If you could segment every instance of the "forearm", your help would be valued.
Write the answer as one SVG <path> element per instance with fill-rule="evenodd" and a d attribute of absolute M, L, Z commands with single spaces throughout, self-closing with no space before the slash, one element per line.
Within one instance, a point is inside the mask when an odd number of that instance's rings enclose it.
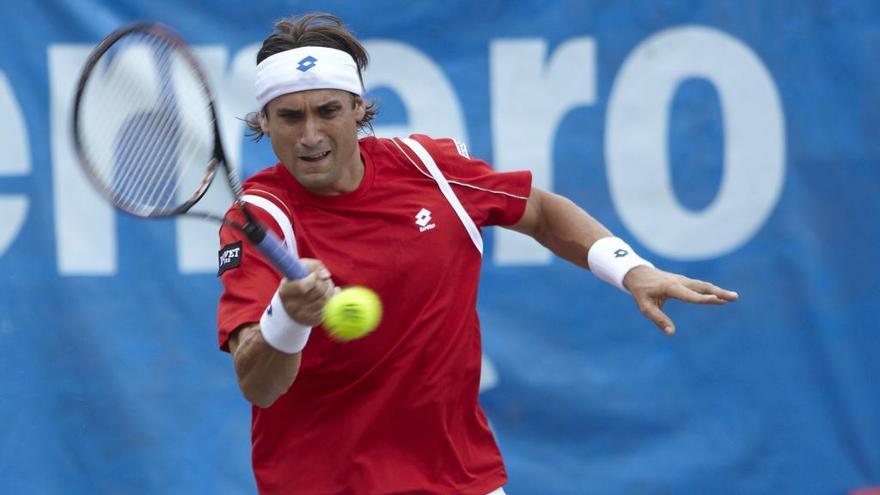
<path fill-rule="evenodd" d="M 597 245 L 595 241 L 613 236 L 608 230 L 586 212 L 566 198 L 537 188 L 533 188 L 521 219 L 509 228 L 531 236 L 558 256 L 589 270 L 588 259 L 593 258 L 595 274 L 604 280 L 631 293 L 643 314 L 669 335 L 675 333 L 675 327 L 671 319 L 662 312 L 663 303 L 670 298 L 701 304 L 722 304 L 738 299 L 738 293 L 722 289 L 710 283 L 655 269 L 638 256 L 629 256 L 631 248 L 618 255 L 621 245 L 628 248 L 620 239 L 609 239 Z M 591 249 L 597 249 L 591 257 Z"/>
<path fill-rule="evenodd" d="M 230 349 L 233 355 L 234 365 L 239 385 L 243 395 L 250 402 L 259 407 L 268 407 L 290 388 L 296 378 L 301 360 L 301 353 L 288 354 L 280 351 L 269 345 L 263 337 L 256 323 L 240 329 L 230 340 Z"/>
<path fill-rule="evenodd" d="M 531 236 L 559 257 L 587 269 L 587 255 L 590 247 L 596 240 L 612 235 L 609 230 L 569 199 L 553 193 L 535 189 L 531 198 L 526 215 L 533 217 L 513 228 Z"/>

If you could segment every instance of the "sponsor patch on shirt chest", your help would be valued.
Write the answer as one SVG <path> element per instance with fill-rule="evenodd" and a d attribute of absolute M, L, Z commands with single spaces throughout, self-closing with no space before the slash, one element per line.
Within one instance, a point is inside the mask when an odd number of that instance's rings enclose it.
<path fill-rule="evenodd" d="M 218 276 L 222 275 L 225 271 L 239 267 L 241 263 L 241 254 L 242 242 L 239 241 L 225 246 L 218 252 Z"/>

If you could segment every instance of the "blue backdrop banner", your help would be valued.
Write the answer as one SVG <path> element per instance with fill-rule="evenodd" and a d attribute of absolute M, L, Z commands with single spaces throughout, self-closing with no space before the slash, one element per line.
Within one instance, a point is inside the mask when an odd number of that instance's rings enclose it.
<path fill-rule="evenodd" d="M 509 468 L 509 494 L 754 493 L 842 493 L 880 484 L 880 340 L 876 316 L 880 274 L 875 252 L 880 240 L 880 4 L 874 1 L 559 1 L 333 2 L 116 0 L 0 2 L 6 20 L 0 38 L 0 248 L 5 294 L 0 301 L 0 493 L 246 493 L 256 491 L 250 467 L 250 407 L 238 392 L 230 357 L 216 349 L 216 226 L 192 221 L 142 222 L 116 213 L 96 196 L 76 164 L 69 131 L 72 91 L 87 54 L 104 35 L 130 21 L 149 19 L 168 23 L 191 42 L 218 95 L 221 128 L 231 160 L 245 177 L 275 161 L 268 143 L 250 143 L 240 118 L 257 107 L 253 97 L 254 58 L 260 43 L 280 17 L 321 9 L 342 16 L 364 42 L 372 57 L 365 84 L 381 110 L 374 131 L 382 136 L 421 133 L 460 139 L 498 170 L 530 168 L 536 185 L 570 197 L 660 267 L 739 290 L 741 301 L 721 308 L 667 304 L 679 333 L 668 339 L 641 316 L 630 297 L 551 255 L 533 241 L 506 230 L 487 231 L 480 301 L 485 356 L 481 397 Z"/>

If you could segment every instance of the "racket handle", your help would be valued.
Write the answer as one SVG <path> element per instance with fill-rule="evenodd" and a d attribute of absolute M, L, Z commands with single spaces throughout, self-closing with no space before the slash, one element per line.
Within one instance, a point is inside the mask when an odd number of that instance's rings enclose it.
<path fill-rule="evenodd" d="M 263 228 L 254 222 L 250 222 L 242 228 L 250 241 L 264 256 L 268 260 L 287 278 L 291 280 L 301 279 L 307 276 L 309 272 L 298 259 L 289 253 L 282 243 L 274 233 Z"/>

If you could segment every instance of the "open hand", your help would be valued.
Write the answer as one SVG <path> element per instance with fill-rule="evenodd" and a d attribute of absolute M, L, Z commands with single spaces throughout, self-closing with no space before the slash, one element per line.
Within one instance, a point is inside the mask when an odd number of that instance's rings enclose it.
<path fill-rule="evenodd" d="M 668 335 L 673 335 L 675 331 L 675 326 L 671 319 L 662 311 L 664 303 L 671 298 L 697 304 L 712 304 L 719 305 L 738 300 L 738 293 L 720 288 L 708 282 L 693 279 L 647 266 L 640 266 L 629 271 L 622 282 L 634 298 L 642 314 L 650 320 Z"/>

